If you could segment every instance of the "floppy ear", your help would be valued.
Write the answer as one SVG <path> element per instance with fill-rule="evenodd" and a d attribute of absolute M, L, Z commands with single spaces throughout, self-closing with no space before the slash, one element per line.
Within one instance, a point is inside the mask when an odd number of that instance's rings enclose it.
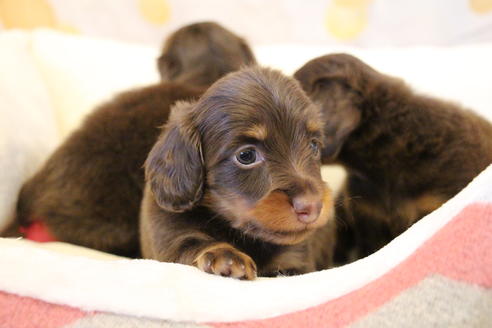
<path fill-rule="evenodd" d="M 145 163 L 145 176 L 148 183 L 158 205 L 165 210 L 175 212 L 182 212 L 190 209 L 201 199 L 203 192 L 203 160 L 199 135 L 191 120 L 190 110 L 193 105 L 185 102 L 179 102 L 173 107 L 170 119 L 157 141 L 150 152 Z"/>
<path fill-rule="evenodd" d="M 338 155 L 342 147 L 353 131 L 369 117 L 379 111 L 378 106 L 368 105 L 373 102 L 377 102 L 388 93 L 388 89 L 393 88 L 401 83 L 378 72 L 371 67 L 352 55 L 341 53 L 315 58 L 299 69 L 293 76 L 300 82 L 302 87 L 313 101 L 321 106 L 325 124 L 326 145 L 322 153 L 324 162 L 328 162 Z"/>
<path fill-rule="evenodd" d="M 357 91 L 352 89 L 341 79 L 321 78 L 313 82 L 312 91 L 310 96 L 316 104 L 320 105 L 325 125 L 324 132 L 325 138 L 322 153 L 322 160 L 324 163 L 332 161 L 337 156 L 346 140 L 350 135 L 360 124 L 362 115 L 360 106 L 361 104 L 361 96 Z"/>

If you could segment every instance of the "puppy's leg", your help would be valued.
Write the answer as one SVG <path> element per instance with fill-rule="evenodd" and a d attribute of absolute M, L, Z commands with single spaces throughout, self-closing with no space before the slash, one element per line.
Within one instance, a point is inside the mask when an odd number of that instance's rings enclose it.
<path fill-rule="evenodd" d="M 272 258 L 267 265 L 261 268 L 260 272 L 261 276 L 275 277 L 280 275 L 285 276 L 297 275 L 330 268 L 333 266 L 333 254 L 336 241 L 336 224 L 334 220 L 330 220 L 323 226 L 317 229 L 304 241 L 299 244 L 288 246 L 282 246 L 282 251 Z"/>
<path fill-rule="evenodd" d="M 372 216 L 364 211 L 358 211 L 358 207 L 353 207 L 352 209 L 355 219 L 355 230 L 356 254 L 356 259 L 363 258 L 377 251 L 391 241 L 392 239 L 388 223 L 384 220 L 382 220 L 378 217 Z"/>
<path fill-rule="evenodd" d="M 300 244 L 291 246 L 285 246 L 285 249 L 280 253 L 271 259 L 267 265 L 261 268 L 260 275 L 265 277 L 288 276 L 297 275 L 315 271 L 316 269 L 314 256 L 310 250 L 310 244 L 306 241 Z"/>
<path fill-rule="evenodd" d="M 251 280 L 255 278 L 257 270 L 255 262 L 246 254 L 240 251 L 228 243 L 220 242 L 201 232 L 191 229 L 180 229 L 173 232 L 174 237 L 169 234 L 169 231 L 161 231 L 157 230 L 149 231 L 144 224 L 142 233 L 147 235 L 142 237 L 142 244 L 146 245 L 142 251 L 145 257 L 154 259 L 165 262 L 172 262 L 195 266 L 201 270 L 208 273 L 234 278 Z"/>
<path fill-rule="evenodd" d="M 343 191 L 339 196 L 336 202 L 337 206 L 335 208 L 335 216 L 337 224 L 336 227 L 336 243 L 333 257 L 333 261 L 336 266 L 344 265 L 353 261 L 356 255 L 355 254 L 356 249 L 354 220 L 350 205 L 350 197 Z"/>
<path fill-rule="evenodd" d="M 337 220 L 339 221 L 337 235 L 336 257 L 337 264 L 344 264 L 367 256 L 378 250 L 392 240 L 390 226 L 391 219 L 383 207 L 384 201 L 377 188 L 366 180 L 360 179 L 350 174 L 340 195 L 339 206 L 336 210 Z"/>
<path fill-rule="evenodd" d="M 332 268 L 334 264 L 334 258 L 335 246 L 337 242 L 337 231 L 338 223 L 334 220 L 329 220 L 326 225 L 316 230 L 313 234 L 307 241 L 309 248 L 309 256 L 314 262 L 315 270 L 321 270 Z M 312 270 L 308 272 L 315 271 Z"/>
<path fill-rule="evenodd" d="M 202 223 L 207 221 L 207 217 L 200 217 L 204 214 L 195 212 L 175 213 L 165 212 L 150 200 L 144 197 L 140 222 L 141 245 L 143 257 L 161 261 L 185 264 L 195 266 L 201 270 L 213 274 L 241 279 L 253 280 L 257 271 L 255 262 L 247 255 L 226 242 L 220 241 L 210 236 Z"/>

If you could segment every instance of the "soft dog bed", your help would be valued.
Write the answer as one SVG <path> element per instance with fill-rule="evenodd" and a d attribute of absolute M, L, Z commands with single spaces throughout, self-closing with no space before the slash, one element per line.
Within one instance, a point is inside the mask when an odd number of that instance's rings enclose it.
<path fill-rule="evenodd" d="M 0 241 L 0 326 L 5 327 L 246 327 L 339 327 L 349 325 L 356 327 L 485 327 L 492 326 L 492 165 L 459 194 L 440 208 L 420 221 L 384 248 L 369 257 L 346 266 L 300 276 L 250 281 L 240 281 L 206 274 L 192 267 L 149 260 L 96 259 L 65 254 L 37 247 L 27 242 L 4 239 Z"/>
<path fill-rule="evenodd" d="M 22 240 L 0 239 L 0 327 L 343 327 L 483 327 L 492 326 L 492 167 L 489 167 L 458 195 L 416 224 L 386 247 L 369 257 L 339 268 L 293 277 L 241 281 L 208 275 L 192 267 L 146 260 L 129 260 L 61 243 L 38 244 Z M 0 227 L 5 225 L 12 213 L 16 195 L 23 180 L 36 169 L 48 154 L 94 105 L 119 90 L 154 82 L 157 77 L 153 60 L 157 51 L 149 48 L 40 31 L 32 33 L 11 32 L 0 35 L 0 151 Z M 436 95 L 460 101 L 490 118 L 492 105 L 490 89 L 492 46 L 482 45 L 459 48 L 379 49 L 372 50 L 346 49 L 386 72 L 402 76 L 421 89 Z M 290 73 L 309 59 L 338 49 L 284 45 L 256 48 L 259 60 Z M 337 170 L 323 176 L 335 187 L 341 176 Z M 450 73 L 460 78 L 449 79 Z"/>

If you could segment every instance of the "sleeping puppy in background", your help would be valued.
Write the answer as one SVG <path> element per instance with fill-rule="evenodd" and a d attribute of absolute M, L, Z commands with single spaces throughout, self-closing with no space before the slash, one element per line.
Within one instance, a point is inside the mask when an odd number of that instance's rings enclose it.
<path fill-rule="evenodd" d="M 236 71 L 241 67 L 256 63 L 255 57 L 246 42 L 235 34 L 212 22 L 204 22 L 186 26 L 173 33 L 165 42 L 161 56 L 157 60 L 158 68 L 162 81 L 171 81 L 205 89 L 220 78 L 230 72 Z"/>
<path fill-rule="evenodd" d="M 322 163 L 338 162 L 348 170 L 348 178 L 339 200 L 342 205 L 337 211 L 336 216 L 347 224 L 339 224 L 339 233 L 335 260 L 339 263 L 346 263 L 351 246 L 356 246 L 356 258 L 363 257 L 376 251 L 425 215 L 433 211 L 467 185 L 472 179 L 492 162 L 492 125 L 481 117 L 452 103 L 417 94 L 398 79 L 381 74 L 353 56 L 345 54 L 333 54 L 314 59 L 297 71 L 295 76 L 313 101 L 321 105 L 325 123 L 326 146 L 322 151 Z"/>
<path fill-rule="evenodd" d="M 163 80 L 169 81 L 121 94 L 111 101 L 101 106 L 88 116 L 82 124 L 48 159 L 42 168 L 24 184 L 19 194 L 16 217 L 13 223 L 2 236 L 18 236 L 20 227 L 26 237 L 39 240 L 56 240 L 84 246 L 119 255 L 135 257 L 140 254 L 138 215 L 144 187 L 144 174 L 143 165 L 148 154 L 160 132 L 159 127 L 167 121 L 170 108 L 176 101 L 196 99 L 200 96 L 209 83 L 230 71 L 255 63 L 252 53 L 243 40 L 215 23 L 199 23 L 184 27 L 176 32 L 167 41 L 158 66 L 161 72 L 174 72 L 170 74 L 163 73 Z M 200 59 L 201 65 L 195 65 L 196 58 Z M 162 60 L 168 57 L 173 60 Z"/>
<path fill-rule="evenodd" d="M 145 162 L 146 184 L 141 213 L 140 228 L 143 257 L 164 261 L 193 265 L 206 272 L 242 279 L 253 279 L 256 275 L 297 274 L 329 267 L 334 244 L 331 193 L 320 177 L 320 153 L 323 134 L 318 108 L 313 105 L 295 81 L 269 69 L 249 68 L 226 76 L 217 82 L 196 102 L 180 102 L 173 109 L 169 120 Z"/>

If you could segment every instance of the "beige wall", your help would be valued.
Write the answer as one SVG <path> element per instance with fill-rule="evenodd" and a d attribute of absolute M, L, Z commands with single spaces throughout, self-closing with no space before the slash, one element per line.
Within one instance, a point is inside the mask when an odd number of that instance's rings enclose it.
<path fill-rule="evenodd" d="M 159 44 L 164 36 L 179 26 L 192 22 L 204 20 L 215 20 L 238 32 L 255 44 L 284 43 L 346 44 L 363 46 L 434 45 L 450 45 L 480 42 L 492 42 L 492 0 L 0 0 L 0 28 L 33 28 L 41 26 L 92 36 L 110 38 L 153 45 Z"/>

